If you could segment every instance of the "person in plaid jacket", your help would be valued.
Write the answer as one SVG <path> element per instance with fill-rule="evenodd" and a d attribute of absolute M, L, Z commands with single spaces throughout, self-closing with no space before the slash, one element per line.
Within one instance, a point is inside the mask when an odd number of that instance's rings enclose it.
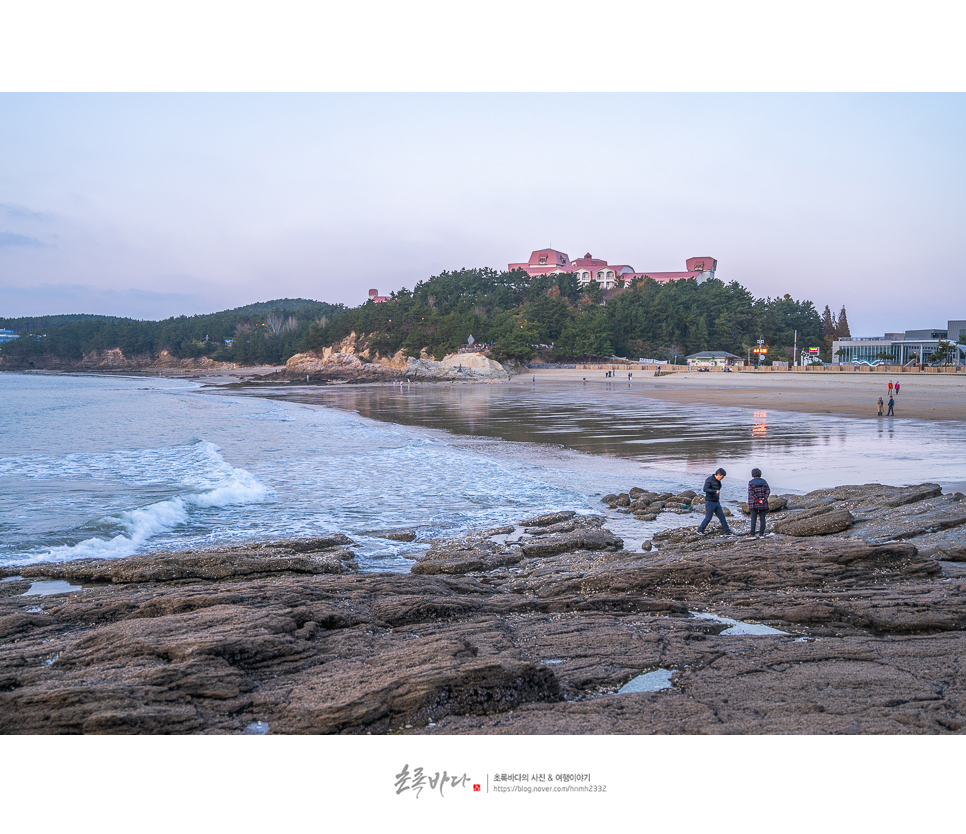
<path fill-rule="evenodd" d="M 760 518 L 760 529 L 758 537 L 765 536 L 766 516 L 769 508 L 768 501 L 770 490 L 768 483 L 761 477 L 761 469 L 756 468 L 752 470 L 752 479 L 748 484 L 748 504 L 751 521 L 751 528 L 747 538 L 754 538 L 758 519 Z"/>

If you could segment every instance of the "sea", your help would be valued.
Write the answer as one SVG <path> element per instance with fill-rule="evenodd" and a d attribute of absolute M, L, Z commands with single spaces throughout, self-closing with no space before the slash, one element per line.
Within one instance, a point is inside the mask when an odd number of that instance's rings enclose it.
<path fill-rule="evenodd" d="M 566 510 L 607 515 L 607 525 L 633 547 L 669 525 L 695 524 L 697 517 L 661 515 L 657 522 L 640 522 L 605 509 L 600 496 L 637 486 L 657 491 L 700 490 L 705 477 L 721 465 L 730 472 L 721 495 L 726 505 L 741 502 L 752 466 L 760 466 L 774 493 L 802 491 L 848 483 L 912 484 L 931 480 L 951 491 L 966 490 L 966 423 L 959 421 L 884 420 L 675 404 L 640 396 L 637 382 L 598 382 L 579 387 L 531 382 L 530 377 L 492 384 L 265 385 L 237 388 L 174 379 L 34 372 L 0 374 L 0 565 L 15 566 L 45 561 L 121 558 L 137 554 L 344 533 L 353 540 L 361 570 L 406 572 L 433 539 L 509 524 L 547 511 Z M 415 530 L 414 542 L 392 541 L 379 534 L 395 528 Z"/>

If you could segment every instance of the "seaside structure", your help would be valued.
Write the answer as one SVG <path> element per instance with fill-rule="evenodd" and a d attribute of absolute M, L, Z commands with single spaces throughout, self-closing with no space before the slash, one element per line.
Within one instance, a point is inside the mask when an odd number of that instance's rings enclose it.
<path fill-rule="evenodd" d="M 702 368 L 721 368 L 737 366 L 744 366 L 744 361 L 741 357 L 726 351 L 702 351 L 688 356 L 686 358 L 689 368 L 699 369 Z"/>
<path fill-rule="evenodd" d="M 377 289 L 373 288 L 368 291 L 368 298 L 374 303 L 382 303 L 387 302 L 391 300 L 389 296 L 380 296 Z"/>
<path fill-rule="evenodd" d="M 914 361 L 919 362 L 938 352 L 941 342 L 951 343 L 950 360 L 959 365 L 966 364 L 966 345 L 956 343 L 966 336 L 966 320 L 948 320 L 946 328 L 930 328 L 906 331 L 902 333 L 887 333 L 880 337 L 845 337 L 832 341 L 832 363 L 836 365 L 857 362 L 873 362 L 883 359 L 894 364 L 905 365 Z"/>
<path fill-rule="evenodd" d="M 19 338 L 19 334 L 17 334 L 10 330 L 4 329 L 0 329 L 0 345 L 14 340 Z"/>
<path fill-rule="evenodd" d="M 508 263 L 508 271 L 522 270 L 531 276 L 574 272 L 583 287 L 594 280 L 605 290 L 613 289 L 621 284 L 629 284 L 633 279 L 649 277 L 660 283 L 693 278 L 699 283 L 714 277 L 717 264 L 716 259 L 708 257 L 694 257 L 686 259 L 686 270 L 678 272 L 636 271 L 630 264 L 610 264 L 604 259 L 595 258 L 588 252 L 583 257 L 572 260 L 562 251 L 547 248 L 533 251 L 526 263 Z"/>

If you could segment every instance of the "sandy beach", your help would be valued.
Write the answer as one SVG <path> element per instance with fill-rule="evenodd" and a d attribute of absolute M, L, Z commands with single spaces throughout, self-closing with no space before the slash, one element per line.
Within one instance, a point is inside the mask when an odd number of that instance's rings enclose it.
<path fill-rule="evenodd" d="M 814 372 L 805 373 L 785 372 L 679 372 L 658 377 L 648 371 L 632 371 L 629 394 L 677 403 L 837 415 L 877 419 L 877 400 L 881 395 L 887 408 L 889 380 L 901 382 L 900 393 L 896 396 L 895 419 L 910 417 L 931 420 L 958 420 L 966 418 L 966 374 L 930 374 L 906 373 L 891 376 L 884 373 Z M 535 369 L 514 375 L 509 384 L 535 384 L 563 390 L 579 387 L 598 386 L 609 389 L 627 385 L 626 371 L 615 371 L 615 378 L 605 377 L 605 370 Z M 229 370 L 164 372 L 163 376 L 195 380 L 210 386 L 265 381 L 265 376 L 284 371 L 283 367 L 255 367 Z"/>
<path fill-rule="evenodd" d="M 901 383 L 895 406 L 895 418 L 911 417 L 936 420 L 958 420 L 966 417 L 966 374 L 904 374 L 891 377 L 884 374 L 826 372 L 822 373 L 741 372 L 725 373 L 678 372 L 656 378 L 651 371 L 634 371 L 629 390 L 637 395 L 678 403 L 690 403 L 765 410 L 770 409 L 807 413 L 824 413 L 876 419 L 878 396 L 888 403 L 888 381 Z M 605 370 L 547 370 L 531 372 L 538 385 L 581 386 L 608 386 L 627 385 L 626 372 L 616 371 L 614 378 L 604 378 Z"/>

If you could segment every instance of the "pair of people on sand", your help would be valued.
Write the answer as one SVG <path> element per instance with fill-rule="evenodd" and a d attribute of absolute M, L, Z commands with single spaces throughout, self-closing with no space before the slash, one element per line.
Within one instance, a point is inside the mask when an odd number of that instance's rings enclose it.
<path fill-rule="evenodd" d="M 756 539 L 755 528 L 761 523 L 757 538 L 765 537 L 766 517 L 769 508 L 768 501 L 770 490 L 768 483 L 761 477 L 761 470 L 755 467 L 752 471 L 752 478 L 748 484 L 748 504 L 751 522 L 751 529 L 745 539 Z M 720 504 L 721 482 L 727 473 L 722 467 L 706 479 L 703 489 L 705 497 L 705 517 L 697 529 L 698 535 L 706 535 L 705 529 L 713 516 L 717 516 L 725 534 L 729 536 L 733 535 Z"/>
<path fill-rule="evenodd" d="M 886 416 L 894 416 L 894 409 L 895 401 L 891 393 L 888 402 L 888 411 Z M 882 397 L 879 397 L 877 403 L 877 416 L 883 416 L 883 405 L 884 405 Z"/>

